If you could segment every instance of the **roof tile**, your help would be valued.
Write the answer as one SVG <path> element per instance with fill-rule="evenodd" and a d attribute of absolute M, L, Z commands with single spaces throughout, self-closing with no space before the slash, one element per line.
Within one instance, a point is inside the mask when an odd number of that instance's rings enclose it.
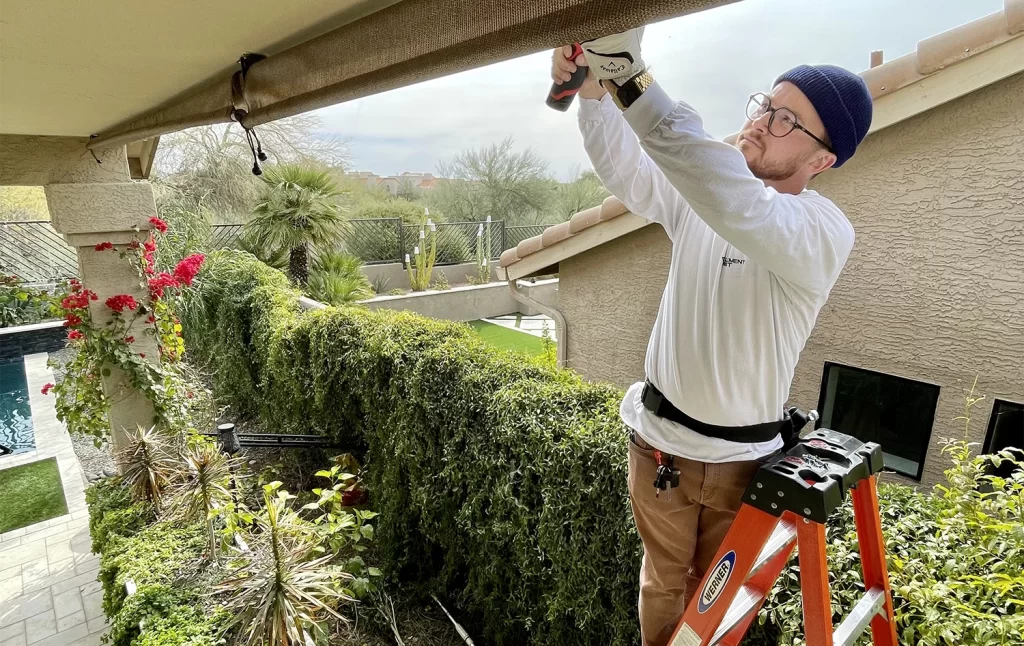
<path fill-rule="evenodd" d="M 567 221 L 548 227 L 542 234 L 542 245 L 546 248 L 571 236 L 572 234 L 569 229 L 571 223 Z"/>

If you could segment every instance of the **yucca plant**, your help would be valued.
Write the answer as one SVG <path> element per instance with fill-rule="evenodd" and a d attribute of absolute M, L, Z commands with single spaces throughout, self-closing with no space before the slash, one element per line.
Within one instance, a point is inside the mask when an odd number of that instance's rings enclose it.
<path fill-rule="evenodd" d="M 344 224 L 338 199 L 343 193 L 328 171 L 304 165 L 284 164 L 267 168 L 262 176 L 263 188 L 253 212 L 253 218 L 246 226 L 249 234 L 268 249 L 289 249 L 288 273 L 293 280 L 303 286 L 308 282 L 310 247 L 332 248 L 339 242 Z"/>
<path fill-rule="evenodd" d="M 420 225 L 418 243 L 415 247 L 412 258 L 406 253 L 405 261 L 409 277 L 410 284 L 413 291 L 424 291 L 429 285 L 436 258 L 437 247 L 436 242 L 436 225 L 428 216 L 430 211 L 425 209 L 425 222 Z"/>
<path fill-rule="evenodd" d="M 340 305 L 370 298 L 374 295 L 372 285 L 362 270 L 362 259 L 351 254 L 330 251 L 319 254 L 309 278 L 308 291 L 310 296 L 316 300 L 333 305 Z"/>
<path fill-rule="evenodd" d="M 168 492 L 170 514 L 175 518 L 186 521 L 205 520 L 209 542 L 208 546 L 210 558 L 218 562 L 219 543 L 213 522 L 219 514 L 233 506 L 234 473 L 243 463 L 243 459 L 231 458 L 222 452 L 209 440 L 196 439 L 183 452 L 180 476 Z"/>
<path fill-rule="evenodd" d="M 226 607 L 235 617 L 224 630 L 239 627 L 238 642 L 244 646 L 286 646 L 315 643 L 315 635 L 322 634 L 322 622 L 327 616 L 346 621 L 333 607 L 339 602 L 354 601 L 351 592 L 342 586 L 342 581 L 352 577 L 331 564 L 335 554 L 315 557 L 321 539 L 315 528 L 288 507 L 288 501 L 295 497 L 280 489 L 280 481 L 264 485 L 264 510 L 256 517 L 261 533 L 249 540 L 250 552 L 239 555 L 243 563 L 217 586 L 216 590 L 227 595 Z"/>
<path fill-rule="evenodd" d="M 116 459 L 122 470 L 122 481 L 130 490 L 134 500 L 150 502 L 159 511 L 165 490 L 180 468 L 180 464 L 177 459 L 169 441 L 152 427 L 148 429 L 139 426 L 137 431 L 127 433 L 127 445 L 117 453 Z"/>

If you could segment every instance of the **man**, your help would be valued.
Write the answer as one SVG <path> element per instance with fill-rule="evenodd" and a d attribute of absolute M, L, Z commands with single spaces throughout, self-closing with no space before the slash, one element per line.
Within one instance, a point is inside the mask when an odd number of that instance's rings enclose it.
<path fill-rule="evenodd" d="M 782 75 L 768 93 L 751 96 L 746 120 L 733 146 L 709 137 L 693 107 L 671 101 L 646 70 L 640 55 L 641 29 L 583 43 L 584 56 L 572 62 L 569 47 L 554 51 L 552 77 L 560 84 L 589 61 L 588 79 L 580 91 L 579 123 L 588 155 L 605 186 L 634 213 L 663 225 L 673 245 L 668 279 L 644 360 L 647 379 L 628 388 L 619 412 L 632 433 L 629 448 L 629 491 L 634 518 L 644 546 L 638 606 L 644 646 L 666 644 L 711 562 L 739 508 L 741 496 L 760 464 L 782 447 L 788 424 L 783 413 L 798 357 L 855 241 L 853 227 L 835 203 L 805 187 L 811 178 L 850 159 L 871 124 L 872 98 L 859 76 L 833 66 L 800 66 Z"/>

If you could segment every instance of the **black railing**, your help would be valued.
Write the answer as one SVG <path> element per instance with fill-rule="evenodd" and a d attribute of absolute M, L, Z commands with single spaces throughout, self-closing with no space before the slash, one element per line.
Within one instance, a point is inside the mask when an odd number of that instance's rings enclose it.
<path fill-rule="evenodd" d="M 14 275 L 29 284 L 53 284 L 62 279 L 78 276 L 77 252 L 66 244 L 61 235 L 53 229 L 49 221 L 9 221 L 0 223 L 0 274 Z"/>
<path fill-rule="evenodd" d="M 29 284 L 52 284 L 62 279 L 78 276 L 77 253 L 47 221 L 0 222 L 0 274 L 13 274 Z M 489 260 L 496 259 L 504 250 L 517 246 L 521 241 L 543 233 L 546 225 L 508 226 L 500 221 L 436 223 L 437 266 L 476 262 L 479 245 Z M 356 255 L 366 264 L 404 263 L 406 254 L 412 255 L 419 244 L 420 226 L 409 225 L 396 218 L 347 220 L 339 249 Z M 218 224 L 211 227 L 208 245 L 211 249 L 238 248 L 244 224 Z"/>

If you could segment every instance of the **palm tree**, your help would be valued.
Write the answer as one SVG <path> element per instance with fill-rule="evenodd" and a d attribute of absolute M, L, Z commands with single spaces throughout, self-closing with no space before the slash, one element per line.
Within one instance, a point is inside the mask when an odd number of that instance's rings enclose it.
<path fill-rule="evenodd" d="M 252 219 L 246 226 L 265 249 L 287 249 L 289 255 L 288 272 L 292 279 L 303 286 L 307 284 L 309 275 L 309 246 L 332 248 L 341 236 L 343 221 L 337 199 L 343 193 L 327 170 L 296 164 L 270 166 L 261 177 L 263 185 Z"/>

